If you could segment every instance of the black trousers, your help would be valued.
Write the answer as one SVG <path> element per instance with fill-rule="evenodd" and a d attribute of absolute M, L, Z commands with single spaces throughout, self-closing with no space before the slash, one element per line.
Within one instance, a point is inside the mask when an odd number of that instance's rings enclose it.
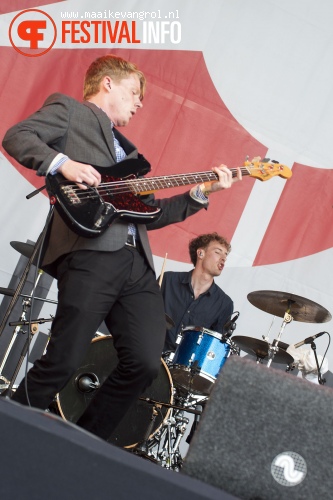
<path fill-rule="evenodd" d="M 26 381 L 22 380 L 13 397 L 14 400 L 23 404 L 28 404 L 25 387 L 26 384 L 30 405 L 42 409 L 48 408 L 57 393 L 61 391 L 80 365 L 88 350 L 93 336 L 104 319 L 110 331 L 119 360 L 117 367 L 109 376 L 77 424 L 106 440 L 114 430 L 128 409 L 158 374 L 166 327 L 163 300 L 154 273 L 137 249 L 126 246 L 119 251 L 111 252 L 78 251 L 67 255 L 58 266 L 58 305 L 46 354 L 29 370 Z"/>

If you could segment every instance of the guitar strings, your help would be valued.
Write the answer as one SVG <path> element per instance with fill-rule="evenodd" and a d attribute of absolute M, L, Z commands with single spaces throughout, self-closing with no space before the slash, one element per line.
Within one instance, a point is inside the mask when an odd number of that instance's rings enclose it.
<path fill-rule="evenodd" d="M 86 190 L 81 188 L 76 184 L 71 185 L 71 191 L 82 200 L 105 195 L 119 195 L 127 193 L 138 194 L 144 192 L 152 192 L 162 188 L 166 188 L 179 187 L 206 181 L 216 180 L 219 177 L 213 172 L 197 172 L 186 174 L 177 174 L 166 176 L 127 179 L 108 182 L 100 184 L 97 188 L 93 188 L 93 191 Z M 248 168 L 244 167 L 241 167 L 242 175 L 247 175 L 250 173 Z M 171 181 L 179 181 L 178 185 L 172 184 L 168 187 L 168 182 Z M 237 169 L 231 169 L 233 178 L 237 175 Z M 256 170 L 262 170 L 258 168 L 254 169 L 252 167 L 251 171 Z M 187 182 L 183 182 L 185 178 Z M 192 178 L 190 182 L 187 181 Z M 98 191 L 98 193 L 94 192 L 96 190 Z"/>

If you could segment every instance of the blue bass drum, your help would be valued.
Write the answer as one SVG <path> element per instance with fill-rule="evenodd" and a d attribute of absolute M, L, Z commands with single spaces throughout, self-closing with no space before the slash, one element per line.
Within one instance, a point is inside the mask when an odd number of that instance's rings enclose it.
<path fill-rule="evenodd" d="M 193 394 L 205 395 L 209 395 L 216 379 L 230 353 L 230 341 L 221 341 L 222 335 L 219 333 L 202 327 L 188 326 L 182 330 L 177 340 L 178 345 L 174 355 L 169 366 L 170 372 L 175 386 Z"/>

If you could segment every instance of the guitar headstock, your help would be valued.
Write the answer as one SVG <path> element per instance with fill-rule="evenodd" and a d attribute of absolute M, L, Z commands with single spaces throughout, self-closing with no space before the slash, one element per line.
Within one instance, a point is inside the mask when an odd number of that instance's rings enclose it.
<path fill-rule="evenodd" d="M 266 181 L 275 176 L 279 176 L 285 179 L 289 179 L 292 175 L 292 172 L 290 168 L 273 160 L 267 158 L 261 159 L 260 157 L 256 157 L 251 160 L 253 161 L 245 160 L 244 164 L 250 176 L 262 181 Z"/>

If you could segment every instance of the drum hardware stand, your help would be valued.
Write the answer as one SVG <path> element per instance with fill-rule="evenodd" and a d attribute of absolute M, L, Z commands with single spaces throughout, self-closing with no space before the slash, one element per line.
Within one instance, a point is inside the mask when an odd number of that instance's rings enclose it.
<path fill-rule="evenodd" d="M 28 310 L 31 306 L 33 294 L 37 286 L 43 271 L 39 270 L 38 275 L 33 288 L 31 294 L 28 298 L 24 298 L 22 302 L 22 312 L 20 318 L 18 322 L 8 323 L 12 326 L 16 326 L 13 333 L 11 340 L 5 353 L 4 357 L 0 366 L 0 379 L 3 379 L 6 383 L 9 383 L 8 390 L 6 395 L 11 396 L 11 391 L 23 361 L 22 356 L 25 350 L 25 356 L 29 344 L 33 335 L 38 331 L 37 325 L 31 321 L 27 321 L 27 314 Z M 27 332 L 21 329 L 21 325 L 30 325 L 30 330 L 27 341 L 25 343 L 18 363 L 15 369 L 11 382 L 10 382 L 1 375 L 5 365 L 12 350 L 19 333 L 25 334 Z"/>
<path fill-rule="evenodd" d="M 287 366 L 286 370 L 284 370 L 288 373 L 293 371 L 296 367 L 297 366 L 295 362 L 292 363 L 288 365 Z"/>
<path fill-rule="evenodd" d="M 53 321 L 53 317 L 47 319 L 43 319 L 43 318 L 35 320 L 21 322 L 17 322 L 9 323 L 10 326 L 15 326 L 15 323 L 18 323 L 18 326 L 25 325 L 30 325 L 30 332 L 26 340 L 22 349 L 21 354 L 10 383 L 8 387 L 8 394 L 10 397 L 13 387 L 14 383 L 18 375 L 20 369 L 24 360 L 24 359 L 28 352 L 29 346 L 34 335 L 38 332 L 38 328 L 37 324 L 41 324 L 46 322 Z M 25 333 L 27 332 L 22 332 Z"/>
<path fill-rule="evenodd" d="M 26 322 L 26 314 L 30 305 L 30 301 L 25 299 L 22 302 L 22 312 L 19 323 L 16 327 L 14 331 L 10 342 L 4 355 L 2 362 L 0 366 L 0 374 L 2 374 L 3 370 L 11 351 L 14 345 L 15 341 L 18 336 L 20 332 L 25 333 L 27 333 L 25 331 L 21 330 L 20 326 L 22 321 Z M 3 379 L 3 375 L 0 375 L 0 378 Z"/>
<path fill-rule="evenodd" d="M 40 324 L 53 321 L 54 318 L 51 314 L 51 317 L 46 319 L 44 318 L 35 319 L 30 321 L 24 320 L 26 321 L 10 322 L 9 321 L 9 326 L 27 326 L 30 324 Z M 40 299 L 43 300 L 45 299 Z"/>
<path fill-rule="evenodd" d="M 54 300 L 51 299 L 36 297 L 37 296 L 33 297 L 34 300 L 41 301 L 54 304 L 57 304 L 58 302 Z M 31 296 L 24 294 L 20 294 L 21 297 L 24 298 L 30 299 Z M 14 326 L 12 321 L 9 325 Z M 34 322 L 38 322 L 41 320 L 34 320 Z M 50 321 L 49 319 L 45 319 L 44 321 Z M 53 321 L 53 318 L 52 319 Z"/>
<path fill-rule="evenodd" d="M 262 335 L 262 339 L 265 341 L 269 343 L 269 336 L 275 320 L 276 316 L 273 316 L 273 318 L 267 334 L 268 335 Z"/>
<path fill-rule="evenodd" d="M 190 377 L 188 387 L 188 392 L 190 395 L 193 382 L 195 375 L 200 374 L 201 370 L 201 366 L 198 366 L 198 360 L 195 360 L 192 365 L 191 363 L 190 372 Z M 203 335 L 202 336 L 200 342 L 202 341 Z"/>
<path fill-rule="evenodd" d="M 44 235 L 44 231 L 43 230 L 38 238 L 31 256 L 29 259 L 27 264 L 19 281 L 18 285 L 12 298 L 5 314 L 0 325 L 0 336 L 1 336 L 9 318 L 20 295 L 27 278 L 30 268 L 32 264 L 40 250 L 41 243 L 43 239 Z"/>
<path fill-rule="evenodd" d="M 235 342 L 234 342 L 231 337 L 230 342 L 230 355 L 236 355 L 240 356 L 240 347 L 237 346 Z"/>
<path fill-rule="evenodd" d="M 32 338 L 38 331 L 38 326 L 35 324 L 31 324 L 31 328 L 27 338 L 22 349 L 20 357 L 14 372 L 10 383 L 8 387 L 6 396 L 7 396 L 11 397 L 13 386 L 23 362 L 26 355 Z"/>
<path fill-rule="evenodd" d="M 198 360 L 195 360 L 191 365 L 190 370 L 191 376 L 191 380 L 190 387 L 192 384 L 193 379 L 196 374 L 200 373 L 202 367 L 198 366 Z"/>
<path fill-rule="evenodd" d="M 142 443 L 132 451 L 140 456 L 147 458 L 168 469 L 179 471 L 182 465 L 183 460 L 179 451 L 179 447 L 181 440 L 185 433 L 189 419 L 183 416 L 184 411 L 200 415 L 201 411 L 180 406 L 153 400 L 149 398 L 138 398 L 153 405 L 153 413 Z M 161 430 L 149 439 L 155 419 L 158 414 L 157 409 L 163 406 L 172 409 L 171 413 L 167 420 L 163 425 Z M 187 402 L 188 406 L 194 404 Z M 190 397 L 188 393 L 187 399 Z"/>
<path fill-rule="evenodd" d="M 268 358 L 267 367 L 270 367 L 271 364 L 274 359 L 275 355 L 278 351 L 279 349 L 278 345 L 281 338 L 286 325 L 291 322 L 293 318 L 290 313 L 291 305 L 292 301 L 288 300 L 288 310 L 285 312 L 283 321 L 279 332 L 277 338 L 272 345 L 270 345 L 268 352 Z"/>
<path fill-rule="evenodd" d="M 7 322 L 15 306 L 23 288 L 28 276 L 29 271 L 33 261 L 36 257 L 39 251 L 43 236 L 44 230 L 40 235 L 37 241 L 31 256 L 29 259 L 20 279 L 14 294 L 12 298 L 5 314 L 0 325 L 0 336 L 1 336 L 7 324 Z M 12 339 L 8 347 L 3 360 L 0 366 L 0 380 L 2 380 L 7 384 L 11 383 L 2 375 L 2 371 L 7 360 L 12 347 L 20 329 L 15 329 Z M 25 314 L 30 304 L 31 297 L 27 296 L 27 301 L 23 300 L 23 309 L 22 314 L 20 320 L 26 320 Z"/>
<path fill-rule="evenodd" d="M 158 464 L 168 469 L 179 471 L 183 463 L 183 459 L 179 450 L 180 443 L 185 433 L 189 420 L 188 418 L 184 417 L 184 410 L 172 410 L 172 411 L 169 417 L 164 423 L 162 429 L 152 438 L 150 449 L 150 454 L 156 457 Z M 154 447 L 156 450 L 154 453 Z"/>
<path fill-rule="evenodd" d="M 36 261 L 37 265 L 41 255 L 42 246 L 53 214 L 54 206 L 52 206 L 49 211 L 44 227 L 37 240 L 31 255 L 23 272 L 16 289 L 0 325 L 0 336 L 1 336 L 7 324 L 9 318 L 14 308 L 26 282 L 31 266 Z M 31 306 L 34 291 L 35 291 L 38 282 L 43 271 L 38 270 L 38 274 L 32 291 L 30 296 L 26 297 L 27 301 L 23 303 L 23 311 L 20 320 L 26 321 L 26 317 L 25 315 L 27 308 Z M 16 326 L 12 340 L 3 360 L 0 367 L 0 378 L 3 378 L 7 384 L 7 380 L 2 375 L 2 370 L 11 349 L 19 331 Z M 44 188 L 40 188 L 27 196 L 27 200 L 39 192 Z"/>
<path fill-rule="evenodd" d="M 136 454 L 143 455 L 148 455 L 148 443 L 149 437 L 153 429 L 154 423 L 159 413 L 157 410 L 162 408 L 162 404 L 152 400 L 148 398 L 140 398 L 138 399 L 143 400 L 153 405 L 152 408 L 152 413 L 149 424 L 146 431 L 142 442 L 137 446 L 136 446 L 134 451 Z"/>

